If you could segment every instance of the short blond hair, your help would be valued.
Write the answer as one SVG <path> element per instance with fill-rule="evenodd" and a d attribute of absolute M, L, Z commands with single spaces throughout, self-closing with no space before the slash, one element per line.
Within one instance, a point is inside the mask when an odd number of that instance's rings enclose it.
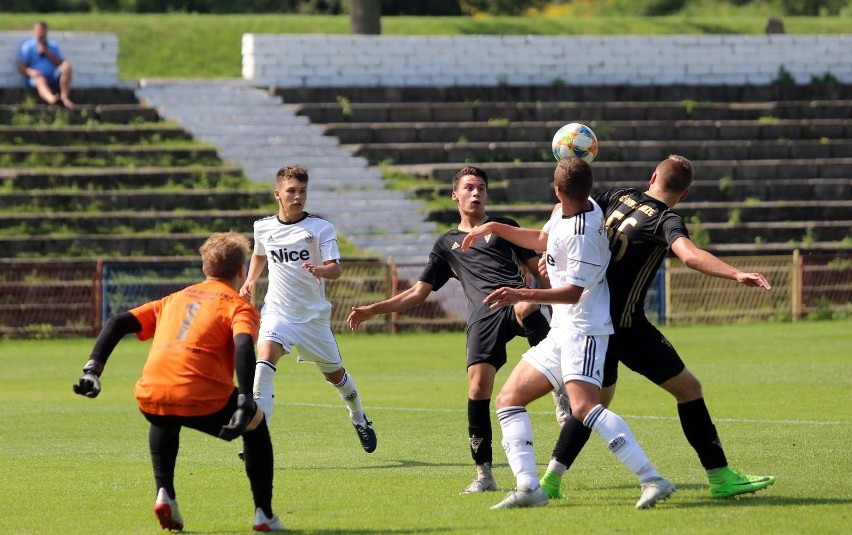
<path fill-rule="evenodd" d="M 228 280 L 238 275 L 240 267 L 244 266 L 250 246 L 249 240 L 244 236 L 236 232 L 213 233 L 199 249 L 202 259 L 204 273 L 208 276 Z"/>
<path fill-rule="evenodd" d="M 666 159 L 659 163 L 655 170 L 657 177 L 658 183 L 662 190 L 668 193 L 681 194 L 685 192 L 690 187 L 694 177 L 694 172 L 692 164 L 689 159 L 682 156 L 673 154 Z"/>

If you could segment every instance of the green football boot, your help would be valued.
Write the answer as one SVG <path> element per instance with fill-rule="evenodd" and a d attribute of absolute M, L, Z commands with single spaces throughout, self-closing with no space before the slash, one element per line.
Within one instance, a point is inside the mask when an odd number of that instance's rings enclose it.
<path fill-rule="evenodd" d="M 562 475 L 552 471 L 548 470 L 540 480 L 540 485 L 549 499 L 564 499 L 565 496 L 561 489 L 561 483 Z"/>
<path fill-rule="evenodd" d="M 763 489 L 773 484 L 776 480 L 775 476 L 757 476 L 744 474 L 728 467 L 725 467 L 708 474 L 711 496 L 715 498 L 728 498 L 742 494 L 749 493 L 753 493 Z"/>

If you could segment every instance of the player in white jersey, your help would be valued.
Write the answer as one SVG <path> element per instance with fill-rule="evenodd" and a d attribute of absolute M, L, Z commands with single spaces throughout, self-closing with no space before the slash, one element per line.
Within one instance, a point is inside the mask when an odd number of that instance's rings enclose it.
<path fill-rule="evenodd" d="M 367 420 L 353 379 L 343 366 L 342 358 L 331 328 L 331 304 L 325 297 L 324 279 L 335 280 L 341 276 L 340 257 L 336 231 L 331 222 L 305 212 L 309 176 L 306 170 L 299 166 L 287 166 L 277 172 L 274 194 L 279 206 L 278 214 L 254 222 L 254 247 L 246 281 L 239 293 L 250 300 L 256 282 L 268 264 L 268 288 L 262 309 L 253 397 L 270 423 L 274 397 L 274 377 L 277 363 L 283 354 L 291 354 L 294 345 L 298 347 L 298 361 L 314 363 L 342 398 L 349 410 L 351 420 L 364 450 L 369 453 L 375 451 L 377 440 L 371 422 Z"/>
<path fill-rule="evenodd" d="M 671 495 L 675 486 L 662 478 L 650 462 L 623 419 L 603 406 L 599 400 L 608 336 L 614 332 L 609 312 L 609 290 L 605 279 L 610 256 L 602 209 L 589 197 L 593 183 L 591 167 L 579 158 L 567 158 L 560 161 L 554 173 L 554 188 L 562 209 L 556 209 L 542 231 L 513 227 L 490 222 L 473 229 L 463 241 L 462 250 L 469 248 L 475 239 L 493 234 L 527 248 L 546 251 L 547 270 L 551 284 L 551 289 L 499 288 L 484 299 L 492 307 L 509 306 L 521 300 L 553 305 L 550 333 L 543 341 L 526 352 L 505 383 L 496 399 L 497 414 L 503 433 L 503 445 L 518 486 L 491 509 L 544 506 L 548 503 L 548 496 L 540 486 L 534 455 L 532 426 L 525 406 L 564 383 L 572 406 L 572 415 L 562 428 L 561 433 L 574 433 L 578 425 L 587 427 L 602 437 L 612 452 L 640 480 L 642 492 L 636 508 L 648 508 Z"/>

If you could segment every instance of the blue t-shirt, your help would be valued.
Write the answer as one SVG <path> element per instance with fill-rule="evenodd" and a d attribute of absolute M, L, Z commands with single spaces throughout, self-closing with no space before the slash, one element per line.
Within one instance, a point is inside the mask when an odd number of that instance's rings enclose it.
<path fill-rule="evenodd" d="M 37 42 L 35 38 L 30 38 L 21 45 L 19 52 L 19 60 L 27 65 L 27 67 L 37 70 L 50 79 L 55 74 L 57 67 L 47 56 L 43 56 L 38 53 Z M 63 59 L 58 46 L 55 42 L 48 40 L 47 47 L 58 59 Z"/>

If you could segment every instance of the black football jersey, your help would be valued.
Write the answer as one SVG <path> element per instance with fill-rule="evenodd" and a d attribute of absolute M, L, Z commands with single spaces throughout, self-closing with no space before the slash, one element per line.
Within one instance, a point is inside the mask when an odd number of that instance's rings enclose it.
<path fill-rule="evenodd" d="M 468 325 L 493 312 L 483 301 L 485 297 L 495 290 L 505 286 L 518 288 L 526 286 L 521 270 L 522 262 L 538 256 L 535 252 L 518 246 L 493 234 L 476 240 L 468 251 L 461 252 L 461 244 L 467 233 L 456 228 L 450 230 L 438 238 L 430 254 L 428 262 L 419 279 L 433 286 L 433 292 L 439 289 L 452 277 L 460 281 L 468 303 Z M 486 220 L 518 227 L 518 223 L 509 218 L 497 217 Z"/>
<path fill-rule="evenodd" d="M 637 189 L 631 188 L 614 188 L 592 196 L 604 212 L 612 257 L 606 274 L 611 296 L 611 315 L 615 327 L 630 327 L 634 319 L 645 315 L 644 301 L 649 288 L 672 243 L 680 237 L 690 237 L 682 217 L 673 211 L 662 201 L 654 198 Z"/>

